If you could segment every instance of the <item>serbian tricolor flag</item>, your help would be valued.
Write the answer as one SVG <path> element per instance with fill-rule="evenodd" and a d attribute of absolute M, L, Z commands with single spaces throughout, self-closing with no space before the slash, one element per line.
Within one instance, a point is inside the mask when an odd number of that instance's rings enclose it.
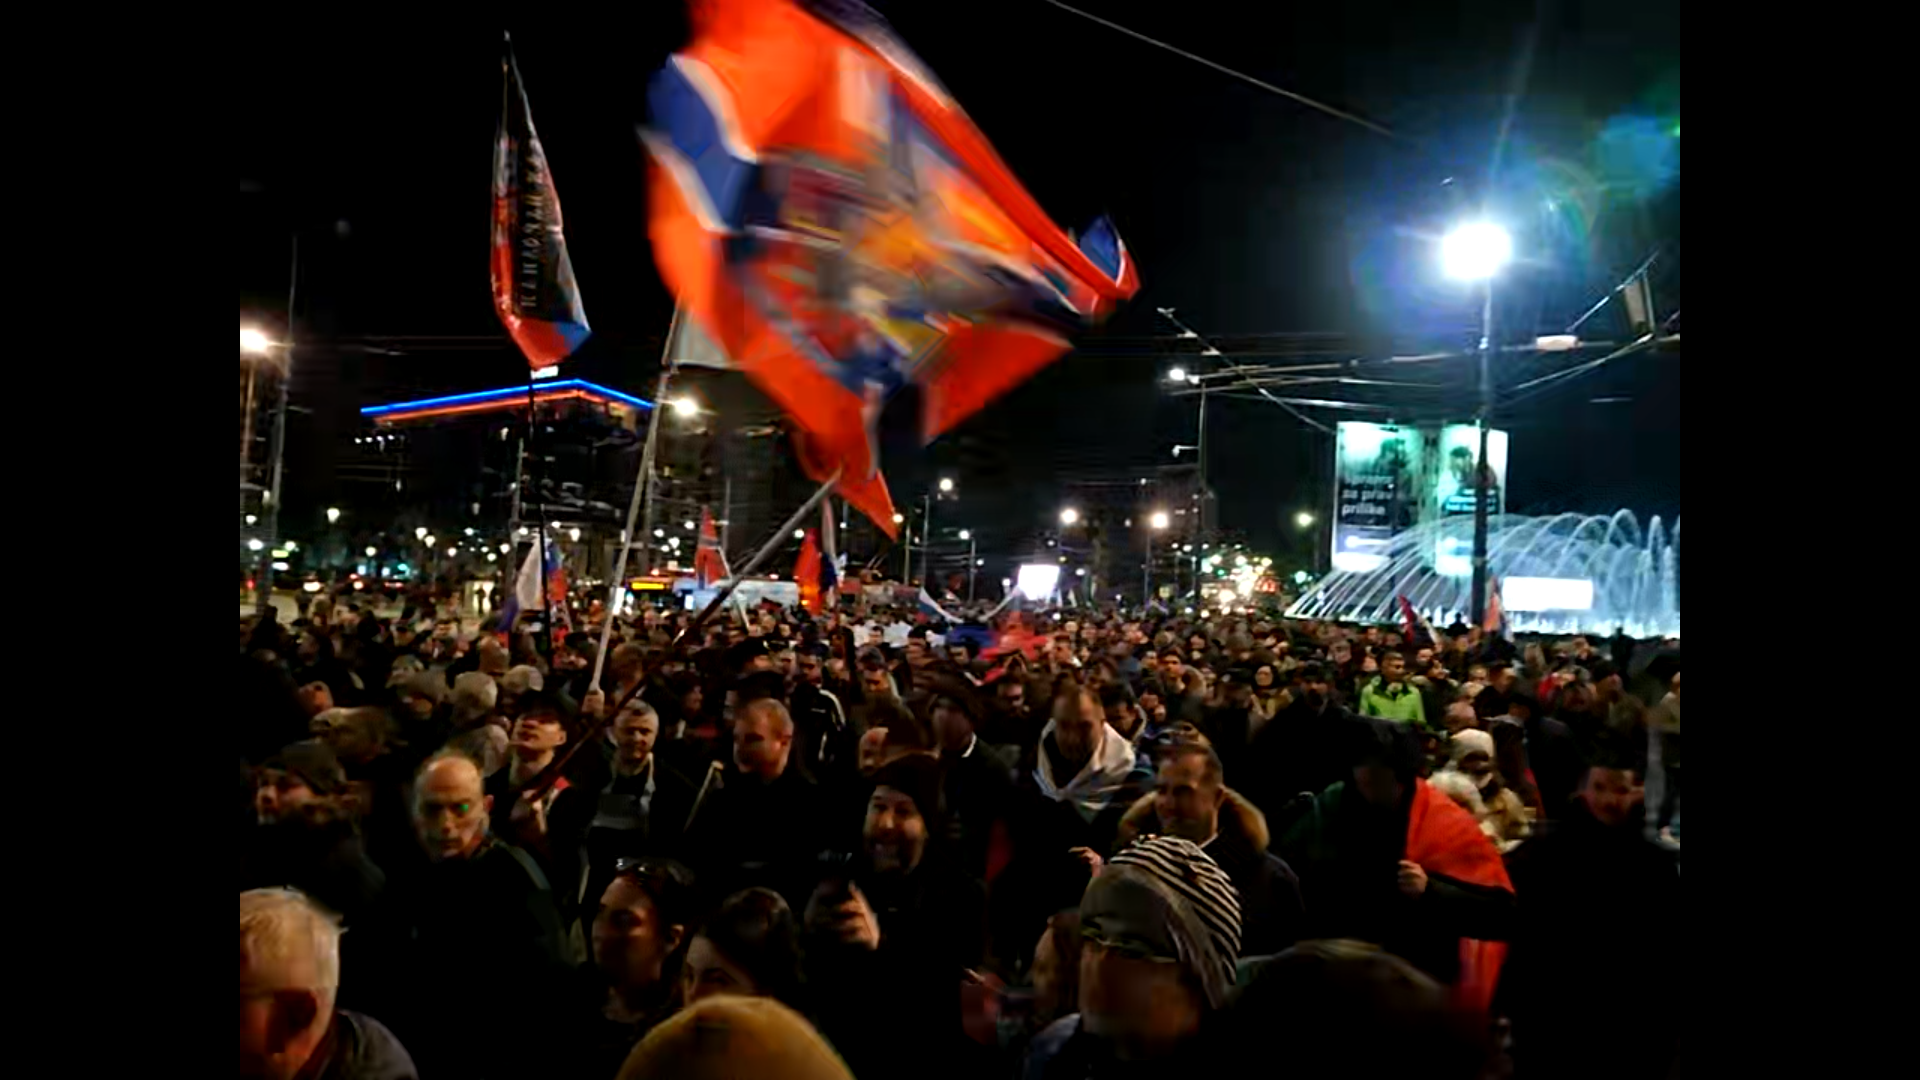
<path fill-rule="evenodd" d="M 821 552 L 816 542 L 815 531 L 810 529 L 805 532 L 794 570 L 794 579 L 798 587 L 801 605 L 809 614 L 818 615 L 824 610 L 824 594 L 822 586 L 822 563 Z"/>
<path fill-rule="evenodd" d="M 703 507 L 694 569 L 697 587 L 703 589 L 710 588 L 731 576 L 709 507 Z"/>
<path fill-rule="evenodd" d="M 494 152 L 491 269 L 493 298 L 498 316 L 534 370 L 555 365 L 573 354 L 590 333 L 566 248 L 560 205 L 541 143 L 535 131 L 509 38 L 505 46 L 503 110 Z"/>
<path fill-rule="evenodd" d="M 1428 622 L 1417 611 L 1405 595 L 1400 595 L 1397 600 L 1401 610 L 1404 633 L 1409 646 L 1415 648 L 1438 648 L 1437 638 Z"/>
<path fill-rule="evenodd" d="M 891 396 L 911 383 L 921 391 L 923 437 L 936 438 L 1067 351 L 1067 333 L 1094 323 L 1138 290 L 1137 274 L 1113 227 L 1102 220 L 1077 239 L 1053 223 L 956 103 L 875 14 L 854 0 L 704 0 L 693 5 L 693 39 L 654 79 L 649 89 L 650 233 L 662 278 L 711 344 L 716 365 L 738 369 L 781 406 L 803 435 L 800 462 L 818 480 L 837 474 L 839 493 L 890 537 L 898 531 L 875 449 L 877 422 Z"/>

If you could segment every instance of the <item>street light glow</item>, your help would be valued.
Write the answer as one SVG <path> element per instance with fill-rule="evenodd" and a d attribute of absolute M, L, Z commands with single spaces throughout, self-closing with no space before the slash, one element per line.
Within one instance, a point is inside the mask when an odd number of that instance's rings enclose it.
<path fill-rule="evenodd" d="M 1183 383 L 1187 381 L 1188 373 L 1184 367 L 1177 366 L 1170 369 L 1167 373 L 1167 380 L 1172 383 Z"/>
<path fill-rule="evenodd" d="M 341 515 L 341 511 L 336 507 L 328 507 L 325 512 L 329 524 L 333 524 L 337 523 Z"/>
<path fill-rule="evenodd" d="M 377 556 L 377 547 L 370 545 L 364 549 L 365 556 L 369 558 L 373 558 Z"/>
<path fill-rule="evenodd" d="M 803 540 L 806 534 L 804 529 L 795 529 L 793 533 L 793 538 L 796 540 Z"/>
<path fill-rule="evenodd" d="M 685 418 L 690 418 L 698 415 L 701 410 L 697 402 L 689 396 L 680 396 L 671 400 L 670 405 L 675 415 Z"/>
<path fill-rule="evenodd" d="M 966 529 L 961 529 L 958 533 L 958 539 L 962 541 L 971 541 L 971 531 Z"/>
<path fill-rule="evenodd" d="M 1069 507 L 1062 510 L 1059 517 L 1060 522 L 1064 525 L 1071 526 L 1077 524 L 1080 519 L 1080 515 L 1076 508 Z"/>
<path fill-rule="evenodd" d="M 941 477 L 938 483 L 939 490 L 943 493 L 950 493 L 954 490 L 955 484 L 951 477 Z"/>
<path fill-rule="evenodd" d="M 1303 528 L 1311 527 L 1314 523 L 1315 517 L 1311 512 L 1301 511 L 1295 515 L 1295 522 L 1298 527 Z"/>
<path fill-rule="evenodd" d="M 258 552 L 264 548 L 264 542 L 258 538 L 253 538 L 248 540 L 247 547 L 252 551 Z"/>
<path fill-rule="evenodd" d="M 1170 523 L 1169 515 L 1164 511 L 1155 511 L 1150 516 L 1149 523 L 1151 528 L 1157 530 L 1162 530 L 1167 528 Z"/>
<path fill-rule="evenodd" d="M 581 531 L 578 527 L 569 528 L 569 537 L 572 542 L 579 542 L 581 535 Z"/>
<path fill-rule="evenodd" d="M 423 542 L 426 547 L 430 549 L 436 546 L 436 537 L 429 534 L 423 538 Z"/>
<path fill-rule="evenodd" d="M 240 352 L 250 355 L 263 356 L 269 352 L 273 344 L 271 340 L 258 328 L 250 327 L 241 327 L 239 332 Z"/>
<path fill-rule="evenodd" d="M 892 522 L 897 525 L 903 523 L 905 519 L 903 514 L 899 512 L 892 513 Z"/>
<path fill-rule="evenodd" d="M 1455 228 L 1444 237 L 1441 244 L 1441 266 L 1448 277 L 1463 281 L 1483 281 L 1495 276 L 1512 258 L 1512 238 L 1505 229 L 1491 222 L 1478 221 L 1463 224 Z"/>
<path fill-rule="evenodd" d="M 424 527 L 417 527 L 414 532 L 417 540 L 423 540 L 428 534 L 428 530 Z"/>

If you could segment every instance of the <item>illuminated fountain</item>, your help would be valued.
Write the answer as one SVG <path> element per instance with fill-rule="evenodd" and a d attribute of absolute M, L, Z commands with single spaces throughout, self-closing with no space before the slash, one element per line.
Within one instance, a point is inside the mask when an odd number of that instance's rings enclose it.
<path fill-rule="evenodd" d="M 1510 629 L 1520 633 L 1611 633 L 1620 626 L 1635 638 L 1678 637 L 1680 632 L 1679 582 L 1680 524 L 1677 518 L 1669 533 L 1657 515 L 1643 529 L 1633 513 L 1623 509 L 1607 517 L 1568 513 L 1548 516 L 1494 515 L 1488 524 L 1489 576 L 1502 582 L 1503 605 Z M 1364 572 L 1336 571 L 1317 583 L 1287 610 L 1288 617 L 1379 623 L 1401 622 L 1398 598 L 1403 595 L 1437 627 L 1463 617 L 1470 608 L 1471 577 L 1465 560 L 1435 554 L 1471 550 L 1472 519 L 1463 515 L 1409 529 L 1392 538 L 1379 568 Z M 1436 560 L 1451 573 L 1436 571 Z"/>

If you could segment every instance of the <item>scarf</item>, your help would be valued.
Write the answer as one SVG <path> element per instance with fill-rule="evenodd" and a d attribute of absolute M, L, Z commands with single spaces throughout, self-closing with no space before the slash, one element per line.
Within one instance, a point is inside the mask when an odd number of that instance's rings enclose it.
<path fill-rule="evenodd" d="M 1405 859 L 1419 864 L 1424 869 L 1479 887 L 1513 888 L 1500 854 L 1473 816 L 1424 780 L 1417 780 L 1409 814 Z M 1490 1006 L 1508 948 L 1506 943 L 1461 938 L 1460 974 L 1453 991 L 1459 1004 L 1484 1013 Z"/>
<path fill-rule="evenodd" d="M 1099 745 L 1086 765 L 1063 785 L 1055 777 L 1051 759 L 1045 749 L 1045 741 L 1057 731 L 1054 722 L 1050 720 L 1041 733 L 1041 743 L 1033 775 L 1042 793 L 1051 799 L 1073 803 L 1083 818 L 1089 822 L 1105 809 L 1122 789 L 1137 761 L 1133 746 L 1109 725 L 1102 724 Z"/>

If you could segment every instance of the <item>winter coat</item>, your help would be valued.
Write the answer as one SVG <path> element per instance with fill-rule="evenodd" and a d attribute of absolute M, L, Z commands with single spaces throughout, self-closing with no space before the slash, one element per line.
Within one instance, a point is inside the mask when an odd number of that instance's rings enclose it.
<path fill-rule="evenodd" d="M 408 1052 L 389 1029 L 373 1018 L 344 1010 L 337 1010 L 331 1025 L 314 1054 L 303 1068 L 299 1076 L 313 1080 L 418 1080 L 418 1073 Z"/>
<path fill-rule="evenodd" d="M 621 858 L 653 856 L 682 859 L 680 846 L 695 793 L 691 784 L 651 756 L 649 765 L 632 777 L 609 777 L 599 787 L 573 786 L 556 803 L 551 831 L 555 851 L 566 850 L 577 859 L 563 887 L 585 928 Z"/>
<path fill-rule="evenodd" d="M 735 892 L 751 886 L 766 886 L 783 895 L 796 912 L 802 912 L 813 882 L 814 870 L 833 822 L 824 820 L 826 802 L 817 784 L 791 761 L 780 777 L 767 783 L 729 767 L 711 771 L 703 794 L 698 793 L 686 827 L 683 849 L 704 898 L 713 905 Z"/>
<path fill-rule="evenodd" d="M 1014 808 L 1015 788 L 1010 768 L 994 749 L 977 739 L 963 756 L 942 753 L 943 785 L 950 840 L 956 866 L 972 878 L 983 881 L 987 879 L 989 850 L 996 828 L 1005 829 Z"/>
<path fill-rule="evenodd" d="M 1501 998 L 1512 1021 L 1515 1065 L 1527 1075 L 1624 1080 L 1664 1077 L 1679 1052 L 1678 1009 L 1686 994 L 1677 981 L 1670 984 L 1667 1007 L 1644 1008 L 1649 974 L 1680 969 L 1682 902 L 1676 853 L 1644 838 L 1636 822 L 1614 829 L 1601 824 L 1577 801 L 1570 805 L 1563 821 L 1522 844 L 1507 860 L 1521 908 Z"/>
<path fill-rule="evenodd" d="M 1221 810 L 1218 834 L 1202 847 L 1232 879 L 1242 907 L 1241 956 L 1269 956 L 1294 945 L 1303 929 L 1304 915 L 1298 879 L 1286 863 L 1268 850 L 1270 835 L 1263 813 L 1250 801 L 1230 788 Z M 1122 847 L 1138 836 L 1154 834 L 1161 830 L 1152 793 L 1138 799 L 1122 821 L 1117 847 Z"/>
<path fill-rule="evenodd" d="M 1357 721 L 1349 711 L 1330 701 L 1320 710 L 1299 699 L 1257 732 L 1249 748 L 1250 778 L 1246 783 L 1236 785 L 1262 810 L 1271 826 L 1283 832 L 1290 823 L 1286 818 L 1289 805 L 1302 793 L 1315 797 L 1332 784 L 1351 778 L 1350 730 Z"/>
<path fill-rule="evenodd" d="M 1361 687 L 1358 695 L 1359 713 L 1368 716 L 1426 726 L 1426 718 L 1422 696 L 1417 687 L 1405 682 L 1391 685 L 1384 683 L 1384 676 L 1376 675 Z"/>

